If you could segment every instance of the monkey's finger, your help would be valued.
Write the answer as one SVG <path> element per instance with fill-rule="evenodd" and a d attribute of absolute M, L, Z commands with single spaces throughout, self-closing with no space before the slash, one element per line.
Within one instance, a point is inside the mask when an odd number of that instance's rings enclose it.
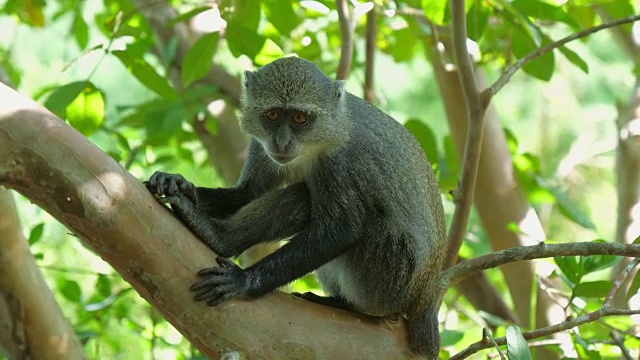
<path fill-rule="evenodd" d="M 207 300 L 216 299 L 222 296 L 222 292 L 217 288 L 212 288 L 214 289 L 207 290 L 199 293 L 194 296 L 194 299 L 197 301 Z"/>
<path fill-rule="evenodd" d="M 226 258 L 220 256 L 216 258 L 216 262 L 222 267 L 227 268 L 238 268 L 238 265 L 237 265 L 232 261 Z"/>
<path fill-rule="evenodd" d="M 216 298 L 208 300 L 207 303 L 208 306 L 216 306 L 227 300 L 228 300 L 236 296 L 234 292 L 225 292 L 220 296 Z"/>
<path fill-rule="evenodd" d="M 215 274 L 219 274 L 221 269 L 219 268 L 221 267 L 211 267 L 207 268 L 203 268 L 196 274 L 202 277 L 205 277 L 209 275 Z"/>

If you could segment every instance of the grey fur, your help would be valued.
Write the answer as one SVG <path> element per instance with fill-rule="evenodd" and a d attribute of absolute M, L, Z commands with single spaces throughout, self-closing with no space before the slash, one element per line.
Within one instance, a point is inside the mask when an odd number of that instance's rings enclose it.
<path fill-rule="evenodd" d="M 402 125 L 369 103 L 346 92 L 342 82 L 327 78 L 312 61 L 292 57 L 277 60 L 256 71 L 245 73 L 241 127 L 253 137 L 239 183 L 232 189 L 196 188 L 178 175 L 155 173 L 148 185 L 151 191 L 162 196 L 205 243 L 223 256 L 235 256 L 259 242 L 280 240 L 292 236 L 288 244 L 244 271 L 221 259 L 221 268 L 203 269 L 203 279 L 191 288 L 202 293 L 195 298 L 214 305 L 234 296 L 258 296 L 314 270 L 324 289 L 331 297 L 327 303 L 374 315 L 405 315 L 408 321 L 409 341 L 414 351 L 430 359 L 438 358 L 440 340 L 438 329 L 438 279 L 446 251 L 445 220 L 439 191 L 433 171 L 417 141 Z M 304 125 L 292 123 L 294 116 L 302 113 L 310 120 Z M 265 114 L 271 110 L 277 111 L 278 121 L 269 121 Z M 323 298 L 302 295 L 314 301 Z"/>

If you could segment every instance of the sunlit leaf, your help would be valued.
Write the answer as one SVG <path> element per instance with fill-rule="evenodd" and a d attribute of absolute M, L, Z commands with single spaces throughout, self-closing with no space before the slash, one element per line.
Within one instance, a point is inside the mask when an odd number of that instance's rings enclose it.
<path fill-rule="evenodd" d="M 547 52 L 547 53 L 529 62 L 523 66 L 523 70 L 527 73 L 541 80 L 545 81 L 549 81 L 554 71 L 555 63 L 553 52 Z M 511 43 L 514 55 L 518 58 L 521 58 L 538 49 L 535 40 L 519 26 L 514 26 L 512 29 L 512 41 Z"/>
<path fill-rule="evenodd" d="M 573 285 L 578 284 L 585 273 L 583 268 L 580 265 L 577 257 L 573 256 L 559 256 L 554 258 L 555 262 L 566 277 Z"/>
<path fill-rule="evenodd" d="M 85 135 L 89 136 L 99 128 L 104 120 L 105 103 L 103 93 L 99 90 L 95 88 L 92 84 L 88 84 L 69 105 L 66 112 L 68 120 L 71 126 Z"/>
<path fill-rule="evenodd" d="M 89 34 L 89 30 L 87 24 L 82 16 L 83 15 L 79 12 L 75 14 L 72 26 L 72 30 L 75 39 L 80 49 L 85 49 L 88 44 Z"/>
<path fill-rule="evenodd" d="M 33 228 L 30 233 L 29 237 L 28 242 L 30 246 L 38 242 L 41 238 L 43 234 L 44 227 L 45 223 L 40 223 L 33 227 Z"/>
<path fill-rule="evenodd" d="M 86 81 L 77 81 L 53 89 L 44 104 L 48 109 L 61 118 L 66 118 L 66 111 L 67 107 L 85 88 L 89 83 Z"/>
<path fill-rule="evenodd" d="M 298 26 L 299 20 L 293 9 L 292 2 L 279 0 L 264 0 L 262 3 L 267 20 L 277 29 L 280 34 L 287 36 Z"/>
<path fill-rule="evenodd" d="M 169 83 L 167 79 L 159 75 L 154 68 L 141 57 L 134 56 L 125 50 L 123 51 L 113 51 L 112 54 L 116 56 L 139 81 L 146 87 L 155 92 L 159 95 L 167 99 L 172 100 L 177 98 L 177 94 L 174 88 Z"/>
<path fill-rule="evenodd" d="M 440 346 L 444 347 L 448 346 L 452 346 L 458 343 L 464 337 L 464 333 L 459 331 L 451 330 L 445 330 L 440 333 L 442 345 Z"/>
<path fill-rule="evenodd" d="M 264 45 L 266 39 L 253 30 L 244 26 L 239 22 L 233 22 L 235 23 L 230 23 L 227 29 L 226 38 L 230 50 L 235 57 L 245 55 L 252 59 L 256 57 Z"/>
<path fill-rule="evenodd" d="M 588 229 L 595 229 L 595 226 L 589 216 L 575 201 L 571 201 L 567 195 L 566 192 L 554 186 L 548 186 L 547 189 L 552 192 L 556 199 L 556 205 L 562 214 L 574 222 Z"/>
<path fill-rule="evenodd" d="M 588 73 L 589 73 L 589 67 L 587 63 L 576 53 L 565 46 L 562 46 L 558 48 L 564 56 L 572 63 L 582 70 L 583 72 Z"/>
<path fill-rule="evenodd" d="M 422 0 L 422 9 L 427 19 L 433 23 L 437 25 L 445 25 L 446 12 L 448 4 L 448 0 Z"/>
<path fill-rule="evenodd" d="M 577 31 L 580 30 L 580 25 L 567 13 L 560 7 L 547 2 L 535 0 L 515 0 L 510 4 L 521 13 L 526 16 L 538 19 L 562 22 L 567 24 Z"/>
<path fill-rule="evenodd" d="M 507 349 L 508 359 L 511 360 L 531 360 L 532 358 L 527 342 L 523 336 L 521 331 L 518 326 L 508 326 L 506 332 Z"/>
<path fill-rule="evenodd" d="M 212 64 L 212 59 L 217 47 L 219 38 L 219 32 L 203 34 L 189 50 L 185 56 L 182 68 L 181 76 L 184 87 L 188 87 L 191 83 L 204 77 L 208 72 Z"/>
<path fill-rule="evenodd" d="M 60 291 L 65 298 L 72 302 L 79 303 L 81 299 L 81 291 L 80 287 L 77 282 L 70 280 L 65 280 L 60 288 Z"/>
<path fill-rule="evenodd" d="M 199 6 L 190 10 L 185 13 L 179 15 L 174 18 L 167 23 L 167 27 L 173 27 L 175 24 L 186 21 L 197 15 L 201 13 L 212 9 L 211 6 Z"/>
<path fill-rule="evenodd" d="M 106 275 L 102 274 L 98 274 L 98 277 L 97 277 L 95 286 L 97 291 L 101 296 L 106 297 L 112 294 L 111 281 Z"/>
<path fill-rule="evenodd" d="M 404 125 L 415 137 L 422 148 L 426 155 L 429 160 L 435 162 L 439 158 L 439 154 L 435 135 L 431 129 L 425 124 L 421 121 L 416 119 L 409 119 Z"/>
<path fill-rule="evenodd" d="M 481 37 L 488 23 L 488 18 L 491 10 L 485 1 L 475 0 L 466 15 L 467 23 L 467 33 L 469 38 L 477 42 Z"/>
<path fill-rule="evenodd" d="M 575 286 L 573 290 L 573 295 L 575 296 L 589 298 L 603 298 L 612 287 L 612 281 L 594 281 L 592 282 L 586 282 L 580 283 Z"/>

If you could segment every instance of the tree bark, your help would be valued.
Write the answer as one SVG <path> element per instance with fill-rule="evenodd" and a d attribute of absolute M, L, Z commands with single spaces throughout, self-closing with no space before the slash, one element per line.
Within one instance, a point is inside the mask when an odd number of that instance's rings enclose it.
<path fill-rule="evenodd" d="M 405 358 L 409 356 L 403 323 L 364 316 L 311 303 L 277 292 L 253 301 L 231 300 L 213 309 L 195 300 L 187 288 L 197 279 L 195 273 L 200 269 L 214 264 L 215 254 L 203 244 L 170 212 L 156 201 L 140 182 L 80 134 L 42 107 L 0 83 L 0 176 L 0 184 L 15 189 L 64 224 L 117 271 L 198 349 L 211 358 L 236 353 L 253 358 L 311 358 L 324 359 L 347 358 Z"/>
<path fill-rule="evenodd" d="M 85 359 L 83 348 L 72 327 L 63 315 L 46 283 L 23 235 L 16 209 L 11 193 L 0 185 L 0 275 L 0 335 L 0 346 L 9 358 L 20 359 Z"/>
<path fill-rule="evenodd" d="M 474 197 L 474 203 L 486 232 L 491 242 L 493 249 L 497 250 L 524 245 L 533 245 L 545 239 L 544 231 L 535 213 L 528 203 L 525 196 L 516 181 L 502 128 L 491 105 L 487 110 L 485 131 Z M 530 323 L 531 297 L 532 283 L 534 279 L 534 270 L 532 262 L 519 262 L 506 265 L 500 268 L 506 280 L 520 324 L 524 328 L 549 325 L 547 314 L 550 302 L 547 296 L 537 285 L 536 324 Z M 443 59 L 434 47 L 427 50 L 439 87 L 457 153 L 462 154 L 467 130 L 466 109 L 463 101 L 462 92 L 456 73 L 445 68 Z M 509 230 L 507 225 L 513 222 L 520 227 L 523 233 L 516 233 Z"/>

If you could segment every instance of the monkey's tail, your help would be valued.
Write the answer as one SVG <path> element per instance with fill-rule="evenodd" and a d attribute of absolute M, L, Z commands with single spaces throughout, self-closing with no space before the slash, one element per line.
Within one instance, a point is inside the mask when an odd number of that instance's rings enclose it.
<path fill-rule="evenodd" d="M 436 360 L 439 358 L 440 340 L 438 317 L 438 311 L 436 305 L 429 305 L 423 310 L 415 313 L 407 318 L 408 328 L 409 344 L 414 352 L 423 356 L 430 360 Z"/>

